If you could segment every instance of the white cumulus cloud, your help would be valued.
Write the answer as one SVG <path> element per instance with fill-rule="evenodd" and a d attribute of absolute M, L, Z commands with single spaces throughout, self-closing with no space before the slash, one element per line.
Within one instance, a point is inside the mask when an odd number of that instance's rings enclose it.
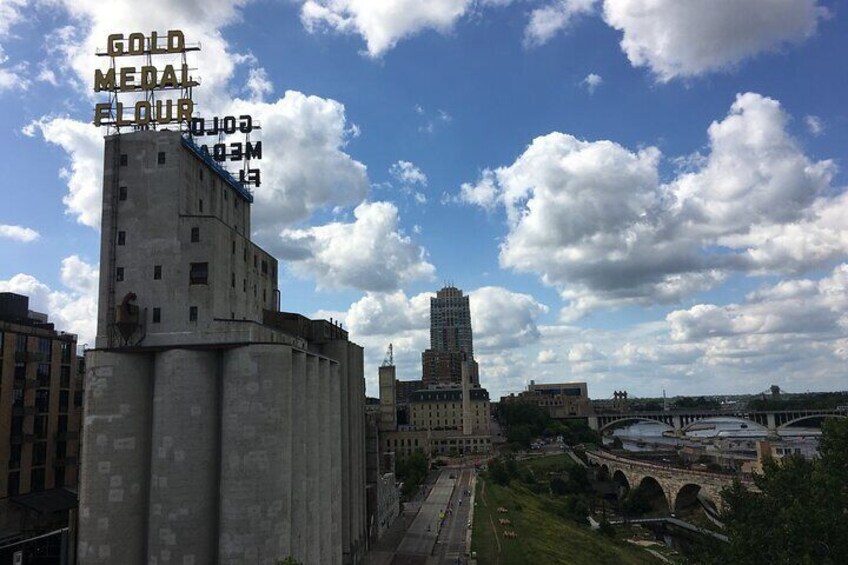
<path fill-rule="evenodd" d="M 585 87 L 590 94 L 593 94 L 596 89 L 604 82 L 601 76 L 595 73 L 590 73 L 581 81 L 581 85 L 585 86 Z"/>
<path fill-rule="evenodd" d="M 535 342 L 539 339 L 540 333 L 537 324 L 539 317 L 548 311 L 548 307 L 540 303 L 531 295 L 512 291 L 502 287 L 489 286 L 470 291 L 469 296 L 475 351 L 492 351 L 517 347 Z"/>
<path fill-rule="evenodd" d="M 815 136 L 821 135 L 825 129 L 825 125 L 823 121 L 820 117 L 813 115 L 808 115 L 804 117 L 804 122 L 808 129 L 811 134 Z"/>
<path fill-rule="evenodd" d="M 0 224 L 0 238 L 6 238 L 25 243 L 34 241 L 40 237 L 39 232 L 30 228 L 17 225 Z"/>
<path fill-rule="evenodd" d="M 354 33 L 360 35 L 366 42 L 368 56 L 378 58 L 392 48 L 402 39 L 429 29 L 445 32 L 449 31 L 457 20 L 468 12 L 474 4 L 473 0 L 390 0 L 384 1 L 362 0 L 306 0 L 301 7 L 301 20 L 306 29 L 312 33 L 326 29 L 342 33 Z"/>
<path fill-rule="evenodd" d="M 432 279 L 436 268 L 426 260 L 426 252 L 400 231 L 397 207 L 387 202 L 365 203 L 355 207 L 353 223 L 334 222 L 329 224 L 302 229 L 285 229 L 280 235 L 279 251 L 282 258 L 288 261 L 293 271 L 302 276 L 314 278 L 320 288 L 356 288 L 361 290 L 384 291 L 394 290 L 412 281 Z"/>
<path fill-rule="evenodd" d="M 541 7 L 535 8 L 531 11 L 529 21 L 525 28 L 524 39 L 525 45 L 530 46 L 542 45 L 556 35 L 569 27 L 577 16 L 593 13 L 597 0 L 554 0 Z"/>
<path fill-rule="evenodd" d="M 32 122 L 23 128 L 23 132 L 30 136 L 40 133 L 45 141 L 60 147 L 68 154 L 69 165 L 60 169 L 60 176 L 67 180 L 68 192 L 63 198 L 67 214 L 74 216 L 79 223 L 96 229 L 100 228 L 102 196 L 103 137 L 101 132 L 91 124 L 65 117 L 60 118 L 45 118 Z"/>
<path fill-rule="evenodd" d="M 621 47 L 633 66 L 648 67 L 662 83 L 678 77 L 696 76 L 708 72 L 726 69 L 760 53 L 775 50 L 787 44 L 802 42 L 814 34 L 821 19 L 827 16 L 827 10 L 819 5 L 818 0 L 712 0 L 708 2 L 669 0 L 604 0 L 604 19 L 612 27 L 623 32 Z"/>
<path fill-rule="evenodd" d="M 478 182 L 462 184 L 460 199 L 487 209 L 504 207 L 509 231 L 500 249 L 500 263 L 505 267 L 538 274 L 545 283 L 557 287 L 568 304 L 563 313 L 568 320 L 597 308 L 633 304 L 673 303 L 722 282 L 729 273 L 800 272 L 847 256 L 846 194 L 831 187 L 836 165 L 830 160 L 812 161 L 786 130 L 788 117 L 778 102 L 754 93 L 739 94 L 727 116 L 709 126 L 709 153 L 691 161 L 693 166 L 664 185 L 659 179 L 660 151 L 650 146 L 635 152 L 609 140 L 584 141 L 559 131 L 536 138 L 512 165 L 484 170 Z"/>
<path fill-rule="evenodd" d="M 558 362 L 558 355 L 554 351 L 550 349 L 538 351 L 536 362 L 540 364 L 550 364 Z"/>
<path fill-rule="evenodd" d="M 393 177 L 405 185 L 410 186 L 414 185 L 427 186 L 427 176 L 416 165 L 409 161 L 399 160 L 391 165 L 389 172 Z"/>

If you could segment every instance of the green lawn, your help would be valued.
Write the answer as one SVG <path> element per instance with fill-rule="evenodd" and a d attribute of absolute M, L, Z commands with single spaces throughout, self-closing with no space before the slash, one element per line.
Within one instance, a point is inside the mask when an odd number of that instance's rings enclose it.
<path fill-rule="evenodd" d="M 481 565 L 519 565 L 524 564 L 541 565 L 552 564 L 601 565 L 658 564 L 658 560 L 646 551 L 630 544 L 606 537 L 555 513 L 554 506 L 558 503 L 547 495 L 536 495 L 515 479 L 508 487 L 499 486 L 481 475 L 477 482 L 475 515 L 473 528 L 472 547 Z M 521 461 L 520 465 L 530 467 L 538 474 L 568 465 L 566 454 L 528 461 Z M 503 537 L 504 529 L 516 532 L 517 538 L 511 539 Z M 508 518 L 512 523 L 505 527 L 498 522 L 502 518 Z M 508 513 L 498 513 L 498 507 L 507 507 Z"/>

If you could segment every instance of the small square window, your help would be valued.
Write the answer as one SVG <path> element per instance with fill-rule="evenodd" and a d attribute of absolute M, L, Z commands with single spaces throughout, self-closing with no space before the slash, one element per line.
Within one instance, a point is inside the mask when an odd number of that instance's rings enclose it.
<path fill-rule="evenodd" d="M 166 162 L 166 156 L 165 152 L 158 152 L 158 164 L 165 164 Z"/>
<path fill-rule="evenodd" d="M 155 265 L 154 268 L 154 274 L 153 276 L 154 280 L 161 280 L 162 276 L 162 266 L 160 265 Z"/>
<path fill-rule="evenodd" d="M 117 267 L 116 272 L 116 281 L 120 281 L 119 282 L 124 280 L 124 268 L 122 267 Z"/>
<path fill-rule="evenodd" d="M 152 320 L 154 324 L 157 324 L 161 322 L 161 308 L 155 307 L 157 308 L 153 308 Z"/>
<path fill-rule="evenodd" d="M 195 305 L 190 307 L 189 316 L 189 321 L 191 322 L 195 322 L 197 321 L 198 313 L 198 309 Z"/>
<path fill-rule="evenodd" d="M 127 199 L 128 190 L 126 186 L 120 186 L 119 189 L 119 200 L 122 201 L 128 200 Z"/>
<path fill-rule="evenodd" d="M 207 261 L 202 263 L 190 263 L 190 285 L 203 284 L 208 284 L 208 265 Z"/>
<path fill-rule="evenodd" d="M 191 242 L 199 242 L 199 227 L 192 227 L 191 230 Z"/>
<path fill-rule="evenodd" d="M 121 246 L 125 245 L 126 239 L 126 232 L 124 231 L 120 231 L 118 232 L 117 243 L 120 247 Z"/>
<path fill-rule="evenodd" d="M 121 154 L 120 157 L 120 166 L 124 167 L 128 165 L 128 158 L 127 154 Z"/>

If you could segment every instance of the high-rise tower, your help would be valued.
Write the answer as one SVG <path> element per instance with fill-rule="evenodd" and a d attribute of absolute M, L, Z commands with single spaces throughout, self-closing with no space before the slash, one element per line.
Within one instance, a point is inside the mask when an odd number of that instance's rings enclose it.
<path fill-rule="evenodd" d="M 437 292 L 437 297 L 431 298 L 430 307 L 431 318 L 430 331 L 430 348 L 422 353 L 423 379 L 425 386 L 437 384 L 460 384 L 462 380 L 462 361 L 469 362 L 469 372 L 472 384 L 478 384 L 479 380 L 477 364 L 474 359 L 469 297 L 463 295 L 461 290 L 453 286 L 446 286 Z"/>

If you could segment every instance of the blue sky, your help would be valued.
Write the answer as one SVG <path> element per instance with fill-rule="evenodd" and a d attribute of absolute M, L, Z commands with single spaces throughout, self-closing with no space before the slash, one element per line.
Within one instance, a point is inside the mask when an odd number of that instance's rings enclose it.
<path fill-rule="evenodd" d="M 848 26 L 842 5 L 824 0 L 724 0 L 707 3 L 664 0 L 317 0 L 156 2 L 142 15 L 130 2 L 0 0 L 0 164 L 5 171 L 0 209 L 0 288 L 31 294 L 35 306 L 86 343 L 93 343 L 103 134 L 90 124 L 95 97 L 91 83 L 107 33 L 180 29 L 204 47 L 193 60 L 203 81 L 195 94 L 204 115 L 248 112 L 263 120 L 263 186 L 256 190 L 253 237 L 280 259 L 283 308 L 342 320 L 366 351 L 369 392 L 375 395 L 376 369 L 389 342 L 394 344 L 401 379 L 420 378 L 420 351 L 427 347 L 428 296 L 448 280 L 470 293 L 481 381 L 495 395 L 520 389 L 529 381 L 586 380 L 592 397 L 604 398 L 623 388 L 636 395 L 759 392 L 774 383 L 789 391 L 846 389 L 848 352 L 848 202 L 845 173 Z"/>

